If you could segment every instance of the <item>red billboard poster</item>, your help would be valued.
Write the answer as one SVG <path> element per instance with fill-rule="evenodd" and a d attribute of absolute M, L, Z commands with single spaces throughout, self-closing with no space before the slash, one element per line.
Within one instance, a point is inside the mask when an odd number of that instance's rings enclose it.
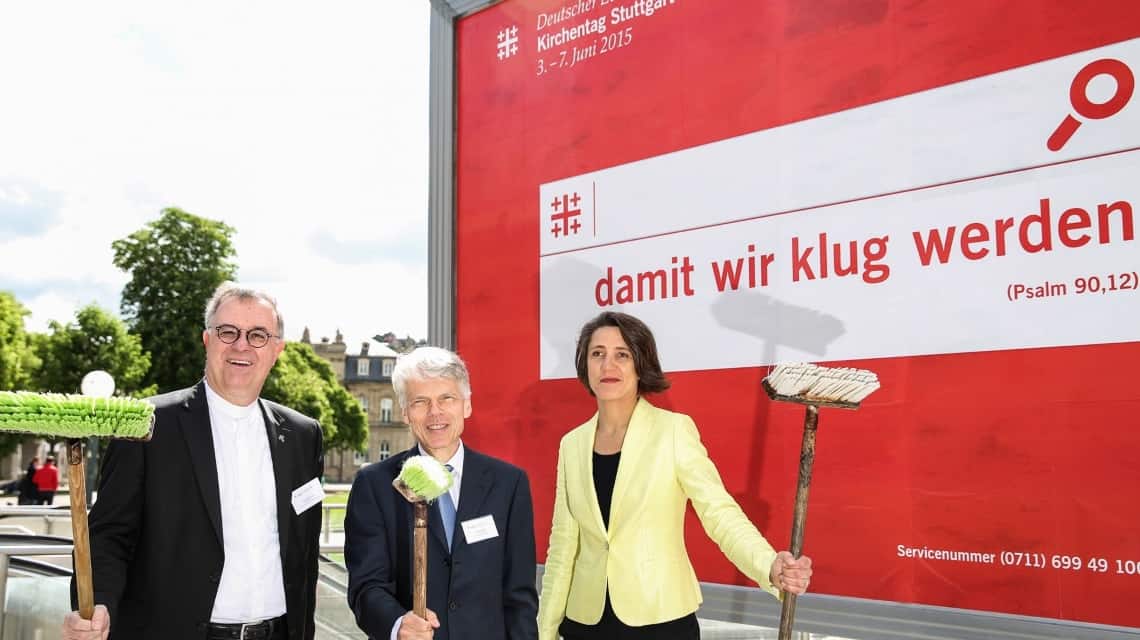
<path fill-rule="evenodd" d="M 759 386 L 773 362 L 798 361 L 871 369 L 883 384 L 857 411 L 822 410 L 804 549 L 815 559 L 814 593 L 1140 627 L 1140 612 L 1126 595 L 1140 593 L 1140 395 L 1134 367 L 1140 360 L 1140 243 L 1136 239 L 1140 200 L 1140 2 L 934 1 L 506 0 L 456 22 L 456 341 L 472 372 L 474 393 L 469 443 L 525 467 L 532 482 L 541 563 L 550 529 L 558 441 L 596 410 L 572 366 L 577 329 L 600 310 L 619 309 L 640 317 L 652 328 L 673 387 L 654 402 L 692 416 L 727 488 L 778 549 L 789 544 L 803 408 L 771 402 Z M 701 581 L 748 585 L 708 539 L 690 512 L 685 539 Z"/>

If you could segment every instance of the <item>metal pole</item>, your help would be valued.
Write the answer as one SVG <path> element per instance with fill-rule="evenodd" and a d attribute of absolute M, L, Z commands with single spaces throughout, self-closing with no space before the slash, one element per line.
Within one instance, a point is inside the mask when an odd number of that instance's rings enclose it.
<path fill-rule="evenodd" d="M 6 604 L 6 593 L 9 565 L 9 554 L 0 550 L 0 638 L 2 638 L 4 628 Z"/>
<path fill-rule="evenodd" d="M 87 439 L 85 454 L 86 459 L 85 474 L 85 492 L 86 504 L 90 506 L 93 502 L 94 492 L 97 485 L 99 466 L 100 442 L 99 438 L 92 437 Z"/>

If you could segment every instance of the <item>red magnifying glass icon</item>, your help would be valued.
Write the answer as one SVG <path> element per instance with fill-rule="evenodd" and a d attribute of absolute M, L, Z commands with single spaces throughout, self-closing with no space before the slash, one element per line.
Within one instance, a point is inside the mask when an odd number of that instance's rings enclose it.
<path fill-rule="evenodd" d="M 1082 68 L 1073 79 L 1070 89 L 1070 101 L 1076 114 L 1086 119 L 1103 119 L 1120 112 L 1132 97 L 1135 86 L 1135 78 L 1129 67 L 1119 59 L 1104 58 L 1094 61 Z M 1052 151 L 1059 151 L 1069 140 L 1083 123 L 1070 113 L 1058 126 L 1047 141 L 1047 147 Z M 1089 99 L 1087 94 L 1090 82 L 1100 75 L 1108 75 L 1115 81 L 1116 87 L 1114 94 L 1105 102 L 1097 103 Z"/>

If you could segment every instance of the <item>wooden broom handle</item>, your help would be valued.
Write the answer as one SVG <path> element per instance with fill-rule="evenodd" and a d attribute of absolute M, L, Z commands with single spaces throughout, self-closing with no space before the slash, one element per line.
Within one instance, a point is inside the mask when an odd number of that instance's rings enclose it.
<path fill-rule="evenodd" d="M 812 470 L 814 460 L 816 432 L 818 421 L 818 407 L 807 403 L 800 457 L 799 472 L 791 535 L 790 552 L 797 560 L 802 554 L 803 540 Z M 780 626 L 778 640 L 790 640 L 795 617 L 796 598 L 795 594 L 785 592 L 782 605 Z"/>
<path fill-rule="evenodd" d="M 72 439 L 67 442 L 70 508 L 73 534 L 74 564 L 79 612 L 82 618 L 88 620 L 92 619 L 94 611 L 93 583 L 86 500 L 85 467 L 83 441 L 79 439 Z"/>
<path fill-rule="evenodd" d="M 427 544 L 428 504 L 423 501 L 418 501 L 413 504 L 414 510 L 414 545 L 413 588 L 413 611 L 415 615 L 423 619 L 427 620 Z"/>

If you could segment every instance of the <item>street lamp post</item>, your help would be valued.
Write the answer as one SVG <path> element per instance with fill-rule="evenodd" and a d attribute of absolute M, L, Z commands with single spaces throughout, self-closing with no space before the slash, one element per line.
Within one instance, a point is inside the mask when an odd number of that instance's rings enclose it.
<path fill-rule="evenodd" d="M 113 394 L 116 386 L 113 378 L 107 371 L 95 370 L 86 374 L 81 382 L 81 393 L 86 396 L 101 398 L 108 398 Z M 86 504 L 90 507 L 98 475 L 98 467 L 97 462 L 99 454 L 100 442 L 98 438 L 90 437 L 87 441 L 85 449 L 86 464 L 85 469 Z"/>

